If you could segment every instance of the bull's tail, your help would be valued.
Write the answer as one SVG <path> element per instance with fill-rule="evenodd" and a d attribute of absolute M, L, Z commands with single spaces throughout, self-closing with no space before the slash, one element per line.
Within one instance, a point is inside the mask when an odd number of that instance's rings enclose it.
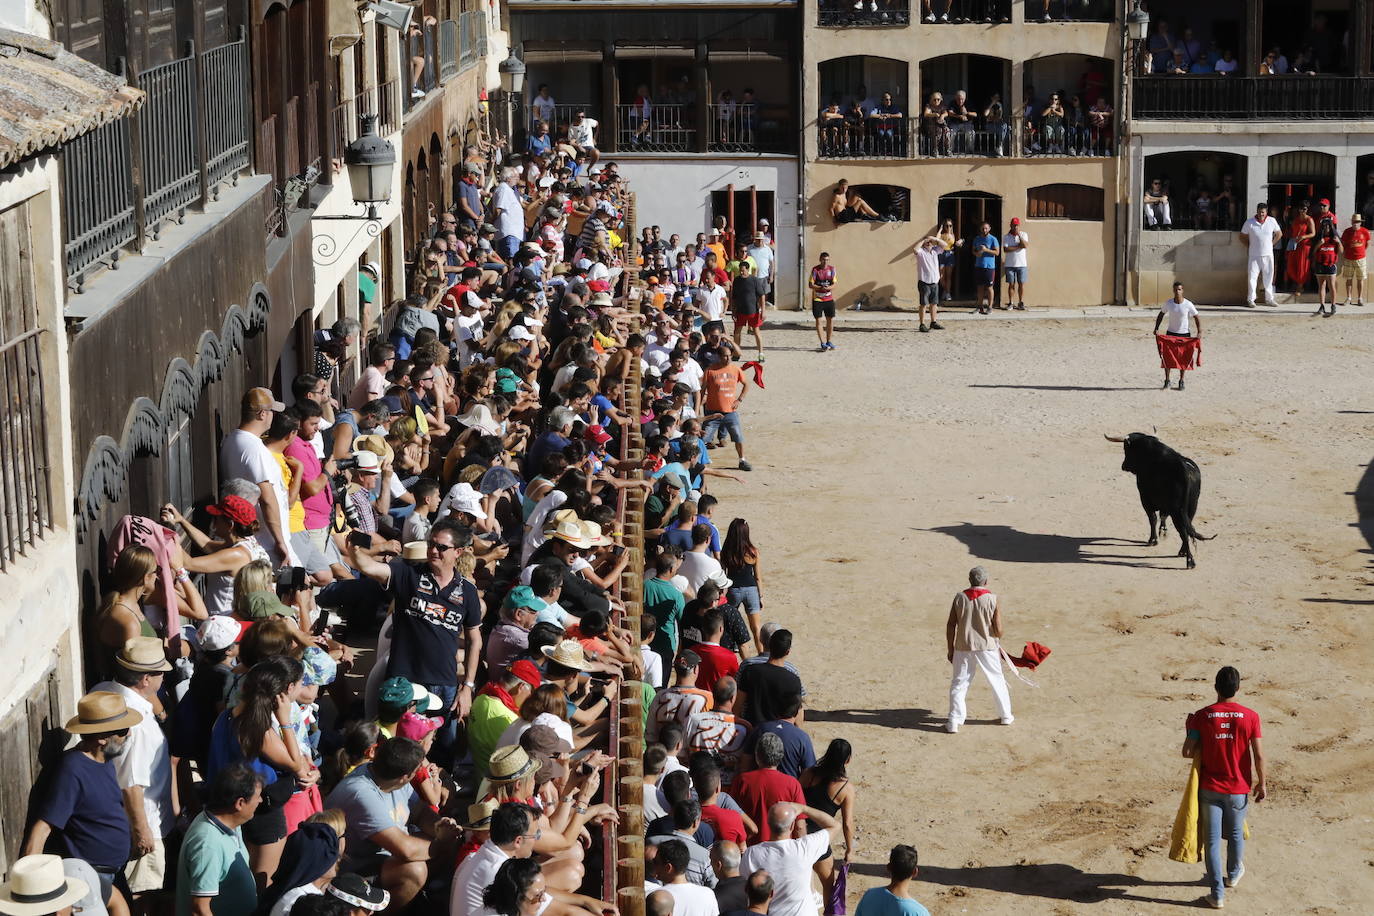
<path fill-rule="evenodd" d="M 1190 538 L 1201 541 L 1213 540 L 1217 535 L 1207 536 L 1201 535 L 1193 526 L 1191 520 L 1184 520 L 1186 525 L 1186 532 Z M 1178 527 L 1177 522 L 1175 527 Z"/>

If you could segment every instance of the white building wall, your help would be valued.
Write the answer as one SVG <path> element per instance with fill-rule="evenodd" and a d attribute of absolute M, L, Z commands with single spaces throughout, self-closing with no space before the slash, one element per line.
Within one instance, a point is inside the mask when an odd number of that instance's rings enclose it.
<path fill-rule="evenodd" d="M 699 155 L 689 158 L 616 154 L 605 158 L 614 159 L 636 196 L 638 228 L 658 224 L 665 239 L 674 232 L 680 235 L 685 243 L 711 227 L 711 194 L 733 185 L 737 192 L 753 188 L 775 194 L 774 236 L 779 258 L 776 272 L 775 305 L 784 308 L 798 307 L 799 197 L 797 159 L 786 156 L 750 156 L 737 158 Z"/>

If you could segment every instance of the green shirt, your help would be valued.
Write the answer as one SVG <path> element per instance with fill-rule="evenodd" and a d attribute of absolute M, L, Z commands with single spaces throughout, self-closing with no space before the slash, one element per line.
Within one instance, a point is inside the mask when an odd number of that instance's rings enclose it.
<path fill-rule="evenodd" d="M 257 893 L 255 880 L 249 865 L 248 854 L 238 828 L 230 829 L 207 811 L 202 811 L 193 821 L 185 836 L 178 861 L 176 889 L 176 916 L 191 916 L 191 896 L 212 898 L 211 909 L 215 916 L 249 916 L 257 907 Z"/>
<path fill-rule="evenodd" d="M 676 655 L 678 640 L 678 625 L 684 609 L 684 599 L 682 594 L 670 581 L 661 579 L 656 576 L 644 582 L 644 608 L 656 618 L 657 628 L 651 647 L 663 657 L 666 666 L 671 667 Z"/>
<path fill-rule="evenodd" d="M 489 760 L 497 747 L 497 743 L 508 726 L 518 718 L 517 714 L 509 709 L 501 699 L 494 696 L 482 694 L 473 699 L 467 727 L 469 749 L 479 773 L 485 776 L 489 775 Z"/>

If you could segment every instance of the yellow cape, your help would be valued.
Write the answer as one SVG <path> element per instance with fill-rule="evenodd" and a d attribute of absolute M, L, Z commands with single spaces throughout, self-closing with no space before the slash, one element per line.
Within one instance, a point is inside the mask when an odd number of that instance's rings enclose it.
<path fill-rule="evenodd" d="M 1194 756 L 1186 785 L 1174 821 L 1168 858 L 1177 862 L 1194 863 L 1202 861 L 1205 844 L 1199 810 L 1198 796 L 1200 784 L 1200 759 Z M 1243 837 L 1248 840 L 1250 833 L 1247 820 L 1243 826 Z"/>

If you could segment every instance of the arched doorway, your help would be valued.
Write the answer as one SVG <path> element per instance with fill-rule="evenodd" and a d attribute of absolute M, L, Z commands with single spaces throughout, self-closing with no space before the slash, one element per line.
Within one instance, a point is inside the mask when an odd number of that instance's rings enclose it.
<path fill-rule="evenodd" d="M 418 249 L 427 234 L 429 208 L 431 204 L 428 159 L 425 151 L 422 147 L 415 158 L 415 205 L 411 215 L 411 246 L 417 260 L 422 257 Z"/>
<path fill-rule="evenodd" d="M 1300 205 L 1306 202 L 1310 205 L 1309 214 L 1316 216 L 1318 200 L 1334 198 L 1336 158 L 1332 155 L 1312 150 L 1299 150 L 1272 155 L 1268 161 L 1268 179 L 1266 191 L 1270 214 L 1278 220 L 1287 237 L 1289 227 L 1297 217 Z M 1284 289 L 1290 288 L 1287 278 L 1289 252 L 1285 245 L 1275 266 L 1275 283 Z M 1307 287 L 1316 286 L 1309 273 Z"/>
<path fill-rule="evenodd" d="M 429 143 L 429 174 L 430 180 L 429 199 L 436 211 L 443 209 L 447 200 L 444 187 L 444 150 L 438 134 L 432 134 Z M 435 223 L 426 217 L 425 235 L 428 235 L 431 227 Z M 437 219 L 437 211 L 434 218 Z"/>
<path fill-rule="evenodd" d="M 1002 234 L 1002 197 L 985 192 L 967 191 L 943 195 L 938 202 L 936 229 L 947 219 L 953 220 L 955 237 L 965 241 L 957 250 L 950 290 L 953 301 L 972 306 L 976 295 L 972 239 L 978 235 L 981 224 L 986 221 L 991 227 L 991 232 L 1000 239 Z M 994 284 L 994 304 L 1000 304 L 1001 282 Z"/>

